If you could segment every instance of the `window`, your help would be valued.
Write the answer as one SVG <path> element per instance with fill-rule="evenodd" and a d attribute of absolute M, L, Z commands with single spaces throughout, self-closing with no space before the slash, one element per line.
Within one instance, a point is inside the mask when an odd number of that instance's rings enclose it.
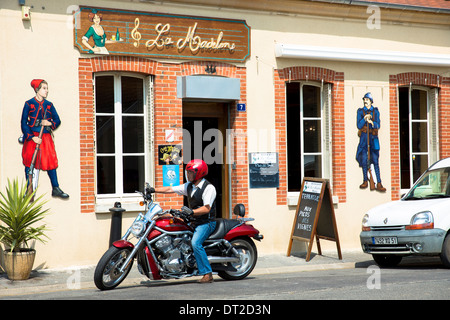
<path fill-rule="evenodd" d="M 406 190 L 411 188 L 413 184 L 430 165 L 438 160 L 437 108 L 436 110 L 437 93 L 437 89 L 431 89 L 424 87 L 419 87 L 411 86 L 398 88 L 399 106 L 400 136 L 400 156 L 401 178 L 401 189 Z"/>
<path fill-rule="evenodd" d="M 421 178 L 417 183 L 414 188 L 410 191 L 405 199 L 408 200 L 426 199 L 446 197 L 450 197 L 450 168 L 446 167 L 429 171 L 421 177 Z"/>
<path fill-rule="evenodd" d="M 97 196 L 113 196 L 118 197 L 128 194 L 135 194 L 135 190 L 142 190 L 147 177 L 148 150 L 146 104 L 146 95 L 145 85 L 147 81 L 142 77 L 125 74 L 103 74 L 95 76 L 96 164 L 96 176 Z"/>
<path fill-rule="evenodd" d="M 296 192 L 300 191 L 302 181 L 303 177 L 330 178 L 331 174 L 330 153 L 331 143 L 330 114 L 330 105 L 331 85 L 327 84 L 323 85 L 317 84 L 296 82 L 286 83 L 287 123 L 287 147 L 288 169 L 288 192 Z"/>

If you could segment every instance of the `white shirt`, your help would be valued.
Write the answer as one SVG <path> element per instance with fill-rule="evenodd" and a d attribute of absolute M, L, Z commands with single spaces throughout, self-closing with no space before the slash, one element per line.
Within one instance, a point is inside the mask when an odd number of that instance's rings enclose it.
<path fill-rule="evenodd" d="M 216 190 L 214 186 L 210 183 L 205 189 L 202 196 L 203 204 L 204 206 L 209 205 L 211 208 L 216 196 Z M 177 186 L 172 186 L 172 190 L 179 195 L 187 196 L 187 188 L 190 183 L 190 182 Z M 192 187 L 191 198 L 197 190 L 202 188 L 206 180 L 204 179 L 203 178 L 197 186 L 192 183 L 193 189 Z"/>

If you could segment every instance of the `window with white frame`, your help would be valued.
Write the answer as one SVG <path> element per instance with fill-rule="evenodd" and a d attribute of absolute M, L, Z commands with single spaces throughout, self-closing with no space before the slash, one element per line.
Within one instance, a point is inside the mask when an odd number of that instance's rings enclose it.
<path fill-rule="evenodd" d="M 438 92 L 436 88 L 423 87 L 410 85 L 409 87 L 399 87 L 398 93 L 400 132 L 400 171 L 401 189 L 405 191 L 411 188 L 413 184 L 430 165 L 439 159 L 438 147 L 439 143 L 437 111 Z"/>
<path fill-rule="evenodd" d="M 121 198 L 128 195 L 134 196 L 136 190 L 142 190 L 146 181 L 148 181 L 148 164 L 150 146 L 148 119 L 149 102 L 151 78 L 133 74 L 105 74 L 95 75 L 95 111 L 96 149 L 96 187 L 97 199 L 110 197 Z"/>
<path fill-rule="evenodd" d="M 331 119 L 330 114 L 331 110 L 330 106 L 331 102 L 331 84 L 310 82 L 292 82 L 286 83 L 286 95 L 287 151 L 288 173 L 288 192 L 299 192 L 300 190 L 303 177 L 331 178 Z"/>

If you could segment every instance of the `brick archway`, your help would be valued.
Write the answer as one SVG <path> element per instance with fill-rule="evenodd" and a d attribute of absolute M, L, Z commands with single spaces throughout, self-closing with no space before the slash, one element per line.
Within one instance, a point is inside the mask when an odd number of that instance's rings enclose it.
<path fill-rule="evenodd" d="M 344 118 L 344 73 L 318 67 L 298 66 L 275 70 L 274 76 L 275 80 L 275 127 L 279 135 L 279 143 L 278 147 L 279 159 L 280 187 L 277 190 L 277 205 L 287 205 L 287 147 L 286 124 L 286 94 L 285 83 L 289 81 L 303 80 L 320 81 L 332 84 L 332 110 L 331 110 L 333 122 L 332 131 L 332 155 L 333 194 L 339 196 L 339 200 L 342 204 L 346 202 L 346 180 L 345 157 L 345 141 Z"/>
<path fill-rule="evenodd" d="M 177 76 L 184 76 L 200 74 L 207 74 L 205 69 L 207 65 L 215 65 L 216 75 L 228 77 L 239 78 L 241 82 L 241 98 L 239 102 L 246 103 L 246 68 L 223 63 L 194 61 L 178 64 L 157 62 L 141 58 L 129 57 L 101 57 L 79 58 L 79 102 L 80 128 L 81 212 L 88 213 L 95 212 L 95 176 L 95 127 L 94 84 L 94 73 L 115 71 L 124 72 L 133 72 L 154 76 L 154 144 L 156 149 L 159 144 L 165 144 L 165 128 L 182 128 L 182 99 L 177 98 L 176 88 L 177 84 Z M 246 135 L 235 138 L 240 140 L 235 142 L 235 160 L 236 166 L 232 173 L 232 203 L 243 203 L 248 209 L 248 175 L 247 152 L 247 139 Z M 247 129 L 247 113 L 238 113 L 234 104 L 231 113 L 231 129 L 239 130 L 246 133 Z M 158 195 L 158 200 L 163 206 L 172 207 L 182 206 L 182 202 L 179 198 L 175 201 L 173 196 Z M 162 170 L 156 170 L 155 180 L 157 186 L 162 185 Z M 182 144 L 182 138 L 174 143 Z M 155 151 L 155 157 L 159 154 Z"/>
<path fill-rule="evenodd" d="M 400 149 L 399 134 L 400 126 L 398 98 L 398 87 L 403 86 L 415 85 L 439 88 L 438 110 L 438 114 L 439 142 L 440 140 L 439 150 L 440 158 L 445 158 L 450 156 L 450 150 L 449 146 L 450 136 L 450 131 L 446 129 L 450 127 L 450 120 L 447 116 L 450 112 L 450 77 L 443 77 L 436 74 L 413 72 L 407 72 L 394 75 L 390 75 L 389 81 L 390 89 L 389 91 L 390 95 L 389 101 L 390 107 L 390 130 L 391 148 L 390 152 L 391 160 L 391 200 L 399 200 L 401 195 L 400 178 Z"/>

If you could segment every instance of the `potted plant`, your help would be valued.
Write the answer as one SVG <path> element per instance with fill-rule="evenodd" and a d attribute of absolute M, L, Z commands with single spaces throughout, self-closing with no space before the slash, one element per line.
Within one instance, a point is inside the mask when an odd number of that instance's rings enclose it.
<path fill-rule="evenodd" d="M 5 248 L 3 252 L 4 266 L 9 279 L 14 280 L 23 280 L 28 279 L 31 272 L 35 256 L 35 250 L 28 247 L 28 241 L 35 240 L 45 243 L 45 238 L 49 238 L 43 233 L 48 230 L 44 224 L 35 228 L 34 224 L 42 220 L 48 212 L 48 209 L 43 210 L 44 201 L 41 201 L 43 196 L 42 194 L 36 201 L 32 201 L 35 192 L 27 196 L 26 185 L 19 186 L 18 179 L 15 179 L 12 183 L 8 178 L 8 184 L 6 188 L 6 195 L 0 192 L 0 242 L 4 244 Z"/>

